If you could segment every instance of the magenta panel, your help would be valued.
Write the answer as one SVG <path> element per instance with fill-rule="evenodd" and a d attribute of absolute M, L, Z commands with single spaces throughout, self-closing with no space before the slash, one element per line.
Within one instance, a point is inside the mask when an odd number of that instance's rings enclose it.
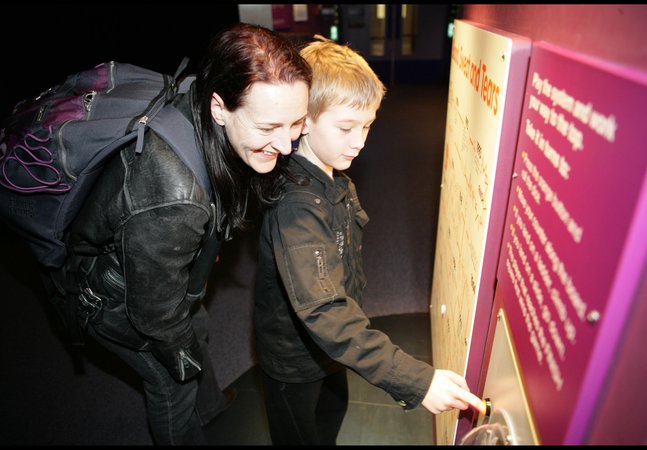
<path fill-rule="evenodd" d="M 616 313 L 620 319 L 631 299 L 610 302 L 614 285 L 621 276 L 621 263 L 645 175 L 647 153 L 644 142 L 647 113 L 647 77 L 645 73 L 612 65 L 544 43 L 535 43 L 532 50 L 511 187 L 497 276 L 527 389 L 528 399 L 543 444 L 563 444 L 581 394 L 594 397 L 597 392 L 583 392 L 582 386 L 590 371 L 604 373 L 609 368 L 611 353 L 597 353 L 609 356 L 590 361 L 602 328 L 616 337 L 623 321 L 611 319 Z M 586 423 L 587 417 L 579 417 L 580 423 Z M 577 415 L 588 414 L 580 408 Z"/>

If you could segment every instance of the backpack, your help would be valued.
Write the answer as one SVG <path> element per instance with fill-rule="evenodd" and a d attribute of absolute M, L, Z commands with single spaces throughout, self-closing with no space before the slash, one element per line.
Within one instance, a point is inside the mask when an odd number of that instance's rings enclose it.
<path fill-rule="evenodd" d="M 64 242 L 65 232 L 78 213 L 102 169 L 111 156 L 136 139 L 136 153 L 143 151 L 144 133 L 148 127 L 154 130 L 166 141 L 193 172 L 201 185 L 210 193 L 211 187 L 202 155 L 197 146 L 192 123 L 170 103 L 175 97 L 186 92 L 195 77 L 187 77 L 181 83 L 177 80 L 189 61 L 185 58 L 173 77 L 132 65 L 114 62 L 102 63 L 91 69 L 70 75 L 61 83 L 47 90 L 35 98 L 19 101 L 0 134 L 0 216 L 7 226 L 24 239 L 40 263 L 47 268 L 61 267 L 69 251 Z"/>

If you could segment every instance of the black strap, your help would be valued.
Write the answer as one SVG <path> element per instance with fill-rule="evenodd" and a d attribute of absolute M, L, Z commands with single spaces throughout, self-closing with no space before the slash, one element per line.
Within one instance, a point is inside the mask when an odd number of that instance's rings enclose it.
<path fill-rule="evenodd" d="M 186 116 L 179 111 L 175 106 L 169 104 L 156 115 L 149 123 L 150 128 L 154 130 L 174 151 L 180 158 L 191 170 L 197 178 L 199 183 L 211 194 L 211 184 L 206 169 L 202 152 L 199 149 L 197 144 L 193 125 Z"/>
<path fill-rule="evenodd" d="M 189 57 L 185 56 L 182 60 L 175 73 L 173 77 L 175 79 L 173 80 L 178 80 L 179 77 L 186 68 L 187 67 L 190 60 Z"/>

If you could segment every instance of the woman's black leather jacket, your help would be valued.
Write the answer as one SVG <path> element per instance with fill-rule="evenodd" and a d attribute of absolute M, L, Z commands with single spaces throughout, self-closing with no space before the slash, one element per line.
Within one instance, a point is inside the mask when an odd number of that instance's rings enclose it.
<path fill-rule="evenodd" d="M 167 144 L 150 129 L 146 135 L 145 145 L 142 154 L 135 154 L 134 145 L 121 151 L 105 168 L 78 216 L 72 224 L 68 238 L 68 245 L 104 246 L 113 250 L 98 256 L 71 256 L 58 276 L 58 280 L 75 278 L 86 292 L 99 298 L 101 308 L 89 323 L 100 334 L 133 350 L 151 350 L 178 381 L 190 378 L 201 370 L 201 353 L 191 322 L 190 308 L 193 302 L 200 300 L 187 295 L 190 270 L 203 241 L 205 233 L 215 213 L 210 197 L 190 170 Z M 176 106 L 188 116 L 188 97 Z"/>

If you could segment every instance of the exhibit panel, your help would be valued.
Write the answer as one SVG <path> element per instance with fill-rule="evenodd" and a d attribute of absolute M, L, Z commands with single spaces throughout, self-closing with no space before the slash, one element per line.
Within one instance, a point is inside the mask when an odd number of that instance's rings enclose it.
<path fill-rule="evenodd" d="M 430 306 L 433 362 L 435 367 L 452 370 L 463 375 L 474 389 L 481 384 L 481 369 L 488 324 L 493 302 L 496 270 L 509 190 L 531 42 L 525 38 L 464 20 L 456 20 L 452 44 L 444 155 L 436 248 Z M 435 416 L 436 444 L 454 444 L 459 418 L 458 410 Z M 472 425 L 471 413 L 461 419 L 467 428 Z"/>
<path fill-rule="evenodd" d="M 627 315 L 635 301 L 645 265 L 647 217 L 645 171 L 647 163 L 644 134 L 647 114 L 647 74 L 632 69 L 617 66 L 539 41 L 533 45 L 523 106 L 520 129 L 497 275 L 498 289 L 512 340 L 515 349 L 529 409 L 535 421 L 539 444 L 587 444 L 588 427 L 596 415 L 597 404 L 604 396 L 604 383 L 614 362 L 614 354 L 621 342 Z"/>

